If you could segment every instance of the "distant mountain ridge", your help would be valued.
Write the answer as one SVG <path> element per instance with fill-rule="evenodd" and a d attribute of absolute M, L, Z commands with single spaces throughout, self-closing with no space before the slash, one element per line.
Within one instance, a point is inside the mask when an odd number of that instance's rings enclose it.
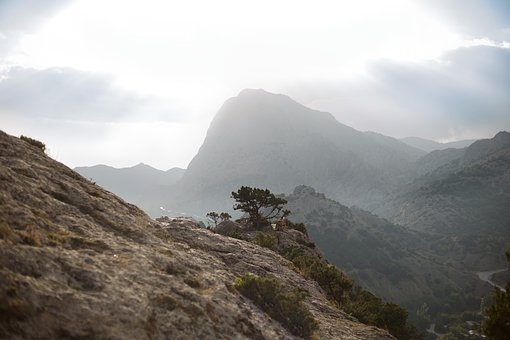
<path fill-rule="evenodd" d="M 468 147 L 454 152 L 450 149 L 434 152 L 419 160 L 424 166 L 429 162 L 435 162 L 436 167 L 430 167 L 429 171 L 391 195 L 374 211 L 379 215 L 387 218 L 394 222 L 416 230 L 437 233 L 455 239 L 448 250 L 451 256 L 463 262 L 465 266 L 472 269 L 495 268 L 506 265 L 502 255 L 510 246 L 510 133 L 502 131 L 492 138 L 477 141 Z"/>
<path fill-rule="evenodd" d="M 418 137 L 404 137 L 399 140 L 409 145 L 424 151 L 427 152 L 431 152 L 437 150 L 442 150 L 450 148 L 461 149 L 467 147 L 476 141 L 476 139 L 463 140 L 451 142 L 442 143 L 427 139 Z"/>
<path fill-rule="evenodd" d="M 173 168 L 166 171 L 159 170 L 145 164 L 141 163 L 132 167 L 122 168 L 116 168 L 104 165 L 97 165 L 89 167 L 76 167 L 74 170 L 83 176 L 95 182 L 110 191 L 120 196 L 128 202 L 139 205 L 145 210 L 153 208 L 153 206 L 147 203 L 154 194 L 156 192 L 168 190 L 181 178 L 185 170 L 180 168 Z"/>
<path fill-rule="evenodd" d="M 405 306 L 413 313 L 425 302 L 436 315 L 442 312 L 461 312 L 466 309 L 476 309 L 482 296 L 487 296 L 490 290 L 471 272 L 464 270 L 461 264 L 445 256 L 434 247 L 441 247 L 444 241 L 439 237 L 393 224 L 357 207 L 348 208 L 307 186 L 297 186 L 293 192 L 285 197 L 288 202 L 285 207 L 293 212 L 289 217 L 292 221 L 305 223 L 309 234 L 328 260 L 344 270 L 366 288 L 378 295 Z M 456 299 L 444 296 L 444 290 L 450 290 L 463 299 Z M 449 266 L 444 265 L 449 260 Z"/>

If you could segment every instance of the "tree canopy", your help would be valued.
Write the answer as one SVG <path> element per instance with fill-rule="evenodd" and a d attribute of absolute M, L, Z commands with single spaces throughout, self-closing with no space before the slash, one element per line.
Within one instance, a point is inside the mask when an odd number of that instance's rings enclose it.
<path fill-rule="evenodd" d="M 213 222 L 215 227 L 217 226 L 218 222 L 222 222 L 230 219 L 231 217 L 231 215 L 225 212 L 222 212 L 218 214 L 217 212 L 208 212 L 206 216 L 209 220 Z"/>
<path fill-rule="evenodd" d="M 249 214 L 249 221 L 257 228 L 268 223 L 268 220 L 277 217 L 281 214 L 285 216 L 289 214 L 289 210 L 283 210 L 283 206 L 288 202 L 285 199 L 277 197 L 267 189 L 253 188 L 247 186 L 243 186 L 236 192 L 232 192 L 232 197 L 236 202 L 233 207 L 234 210 L 240 210 Z"/>
<path fill-rule="evenodd" d="M 485 334 L 489 336 L 489 338 L 498 340 L 501 339 L 507 339 L 510 334 L 510 282 L 507 282 L 504 290 L 497 289 L 496 287 L 493 293 L 493 304 L 485 310 L 485 319 L 483 325 L 483 330 Z M 506 251 L 506 257 L 510 267 L 510 251 Z"/>

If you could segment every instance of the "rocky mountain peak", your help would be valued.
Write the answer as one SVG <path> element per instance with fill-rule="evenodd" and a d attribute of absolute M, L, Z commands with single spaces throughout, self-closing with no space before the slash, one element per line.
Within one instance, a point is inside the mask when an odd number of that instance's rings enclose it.
<path fill-rule="evenodd" d="M 478 140 L 468 147 L 465 152 L 464 159 L 464 164 L 475 162 L 491 154 L 510 147 L 510 132 L 502 131 L 498 133 L 492 138 L 488 139 Z"/>
<path fill-rule="evenodd" d="M 189 165 L 182 179 L 177 185 L 173 196 L 166 198 L 163 205 L 175 210 L 205 215 L 206 209 L 227 210 L 231 204 L 227 202 L 230 192 L 243 185 L 264 187 L 278 193 L 287 193 L 300 184 L 312 186 L 344 203 L 368 207 L 382 197 L 396 185 L 396 178 L 404 175 L 423 152 L 392 138 L 380 135 L 363 133 L 340 123 L 329 113 L 310 109 L 283 95 L 269 93 L 263 90 L 253 90 L 247 89 L 224 103 L 213 120 L 203 144 Z"/>
<path fill-rule="evenodd" d="M 300 185 L 296 187 L 293 192 L 294 195 L 315 195 L 316 192 L 315 189 L 309 186 L 304 185 Z"/>
<path fill-rule="evenodd" d="M 506 131 L 500 131 L 494 136 L 494 140 L 499 141 L 507 145 L 510 145 L 510 133 Z"/>

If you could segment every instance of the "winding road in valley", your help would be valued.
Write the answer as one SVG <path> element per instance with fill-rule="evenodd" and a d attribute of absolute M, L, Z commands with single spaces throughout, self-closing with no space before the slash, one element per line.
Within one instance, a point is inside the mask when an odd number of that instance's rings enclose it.
<path fill-rule="evenodd" d="M 505 290 L 504 287 L 501 286 L 491 281 L 492 276 L 497 273 L 503 272 L 509 270 L 509 268 L 504 268 L 502 269 L 501 269 L 489 271 L 476 272 L 476 273 L 480 280 L 487 282 L 491 285 L 500 289 L 504 291 Z"/>

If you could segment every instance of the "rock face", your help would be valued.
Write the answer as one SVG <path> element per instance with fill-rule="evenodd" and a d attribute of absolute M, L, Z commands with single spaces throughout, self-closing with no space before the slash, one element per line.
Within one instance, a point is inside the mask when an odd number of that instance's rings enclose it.
<path fill-rule="evenodd" d="M 366 339 L 392 338 L 387 332 L 358 323 L 330 303 L 315 282 L 307 280 L 292 270 L 289 262 L 270 250 L 239 240 L 212 233 L 188 219 L 174 219 L 157 223 L 136 207 L 127 203 L 50 158 L 34 146 L 0 131 L 0 338 L 13 339 L 97 338 L 120 339 L 294 339 L 293 335 L 234 289 L 232 284 L 236 278 L 248 272 L 261 276 L 278 278 L 283 284 L 301 289 L 307 293 L 304 302 L 319 324 L 317 338 Z"/>

